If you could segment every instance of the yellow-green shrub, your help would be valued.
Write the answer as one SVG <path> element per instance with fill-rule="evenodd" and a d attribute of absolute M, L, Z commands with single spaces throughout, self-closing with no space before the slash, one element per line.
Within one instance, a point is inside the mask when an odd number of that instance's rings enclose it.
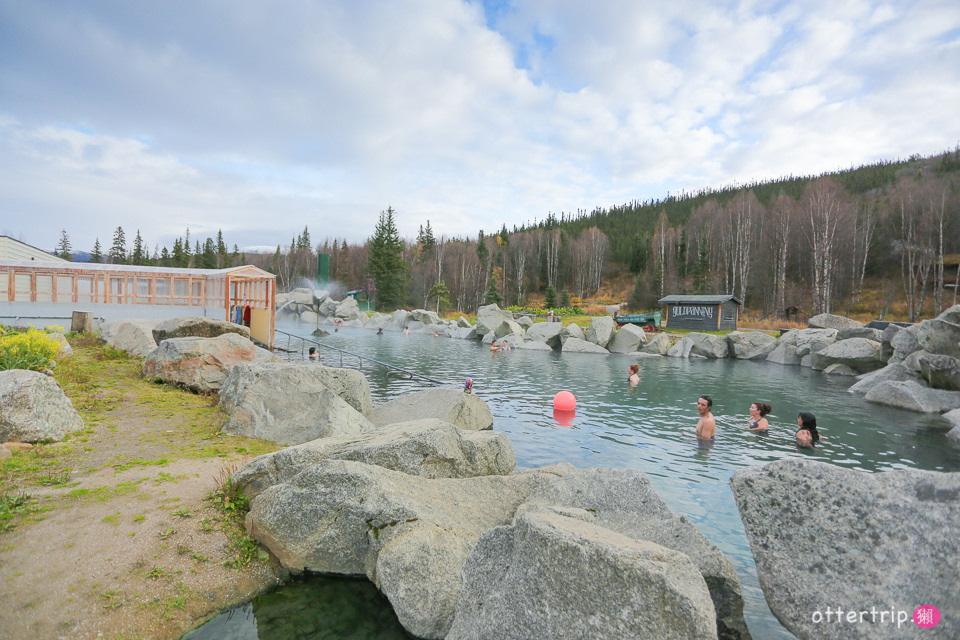
<path fill-rule="evenodd" d="M 42 331 L 32 328 L 22 333 L 8 333 L 0 336 L 0 370 L 15 369 L 25 369 L 38 370 L 48 367 L 59 351 L 60 345 L 58 341 Z"/>

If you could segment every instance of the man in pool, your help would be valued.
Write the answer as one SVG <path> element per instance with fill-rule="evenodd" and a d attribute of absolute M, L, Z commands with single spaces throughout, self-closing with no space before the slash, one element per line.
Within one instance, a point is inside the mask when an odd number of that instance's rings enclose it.
<path fill-rule="evenodd" d="M 697 405 L 697 411 L 700 416 L 696 428 L 697 440 L 714 440 L 716 425 L 713 414 L 711 413 L 712 403 L 712 398 L 706 395 L 698 396 Z"/>

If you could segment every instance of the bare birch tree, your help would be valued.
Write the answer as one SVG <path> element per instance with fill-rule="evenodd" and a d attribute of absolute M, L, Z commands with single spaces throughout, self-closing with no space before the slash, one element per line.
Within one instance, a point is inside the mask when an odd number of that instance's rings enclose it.
<path fill-rule="evenodd" d="M 934 257 L 930 212 L 924 201 L 922 193 L 922 185 L 913 179 L 902 179 L 897 186 L 898 219 L 897 224 L 898 238 L 895 242 L 895 250 L 900 254 L 900 263 L 901 277 L 907 304 L 908 318 L 912 323 L 917 320 L 924 301 L 927 284 Z"/>
<path fill-rule="evenodd" d="M 789 253 L 792 242 L 792 235 L 795 219 L 797 215 L 797 202 L 781 191 L 774 204 L 772 214 L 773 219 L 774 249 L 773 263 L 774 277 L 774 303 L 778 317 L 784 317 L 786 306 L 786 281 Z"/>
<path fill-rule="evenodd" d="M 833 178 L 822 177 L 807 185 L 803 195 L 803 214 L 804 222 L 801 227 L 810 247 L 813 267 L 812 293 L 814 314 L 829 313 L 831 308 L 838 249 L 841 238 L 841 232 L 846 229 L 849 209 L 844 201 L 842 190 Z"/>

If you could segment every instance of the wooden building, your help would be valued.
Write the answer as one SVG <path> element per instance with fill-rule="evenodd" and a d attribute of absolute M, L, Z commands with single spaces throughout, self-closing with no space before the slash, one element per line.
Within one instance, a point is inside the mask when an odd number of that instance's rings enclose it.
<path fill-rule="evenodd" d="M 737 330 L 741 301 L 732 295 L 671 295 L 658 300 L 659 304 L 665 307 L 666 321 L 666 328 L 685 329 L 699 331 Z"/>
<path fill-rule="evenodd" d="M 16 324 L 63 324 L 60 320 L 69 319 L 74 311 L 92 312 L 95 317 L 108 320 L 125 319 L 158 319 L 182 316 L 206 316 L 249 325 L 253 338 L 272 347 L 274 334 L 275 276 L 254 266 L 243 266 L 216 270 L 157 267 L 53 261 L 0 259 L 0 321 Z"/>

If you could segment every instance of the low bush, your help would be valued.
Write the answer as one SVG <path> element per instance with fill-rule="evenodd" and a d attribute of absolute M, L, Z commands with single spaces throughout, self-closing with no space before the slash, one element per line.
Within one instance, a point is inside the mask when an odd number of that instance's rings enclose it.
<path fill-rule="evenodd" d="M 18 369 L 41 370 L 50 366 L 60 349 L 60 344 L 48 334 L 42 331 L 32 328 L 25 331 L 16 333 L 8 330 L 0 337 L 0 370 Z"/>

